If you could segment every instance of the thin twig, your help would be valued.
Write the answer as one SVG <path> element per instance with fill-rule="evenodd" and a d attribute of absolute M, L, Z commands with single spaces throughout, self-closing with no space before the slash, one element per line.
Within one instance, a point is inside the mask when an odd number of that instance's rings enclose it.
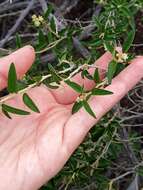
<path fill-rule="evenodd" d="M 40 54 L 45 52 L 51 49 L 57 45 L 67 37 L 64 37 L 60 39 L 55 41 L 50 44 L 49 45 L 49 46 L 39 51 L 36 51 L 36 54 Z"/>
<path fill-rule="evenodd" d="M 26 88 L 21 90 L 16 94 L 15 93 L 11 94 L 9 94 L 1 98 L 0 99 L 0 104 L 1 104 L 8 100 L 13 98 L 18 94 L 22 94 L 26 92 L 34 87 L 36 87 L 37 86 L 37 82 L 34 83 L 30 85 Z M 72 74 L 68 75 L 70 76 L 62 80 L 65 81 L 71 79 L 73 76 L 79 72 L 80 72 L 81 69 L 85 67 L 85 65 L 82 65 L 80 66 L 72 72 L 70 73 Z M 71 67 L 61 71 L 59 71 L 59 74 L 63 74 L 73 70 L 75 68 L 75 64 L 74 66 L 73 63 Z M 40 84 L 45 80 L 51 77 L 53 75 L 49 74 L 48 75 L 42 76 L 41 80 L 38 82 L 38 84 Z M 100 83 L 97 87 L 104 86 L 102 85 L 106 84 L 107 80 L 102 80 L 104 81 Z M 90 65 L 89 66 L 90 68 Z"/>
<path fill-rule="evenodd" d="M 15 93 L 7 95 L 1 98 L 0 99 L 0 104 L 1 104 L 8 100 L 13 98 L 14 97 L 18 94 L 22 94 L 26 92 L 34 87 L 36 87 L 37 86 L 37 82 L 34 83 L 30 85 L 26 88 L 21 90 L 16 94 Z M 59 74 L 63 74 L 72 70 L 73 70 L 74 66 L 71 67 L 61 71 L 59 71 Z M 38 83 L 41 83 L 45 80 L 51 77 L 53 75 L 49 74 L 48 75 L 42 76 L 42 78 Z"/>
<path fill-rule="evenodd" d="M 126 176 L 131 174 L 135 172 L 132 170 L 133 171 L 129 171 L 111 180 L 109 184 L 109 190 L 112 190 L 113 183 L 120 179 L 121 179 Z"/>

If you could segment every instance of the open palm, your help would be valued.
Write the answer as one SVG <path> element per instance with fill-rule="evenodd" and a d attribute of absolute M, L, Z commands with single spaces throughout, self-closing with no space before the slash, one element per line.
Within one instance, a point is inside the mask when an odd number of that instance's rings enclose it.
<path fill-rule="evenodd" d="M 113 91 L 115 94 L 104 97 L 97 97 L 90 100 L 89 103 L 97 115 L 97 119 L 93 118 L 82 109 L 77 113 L 71 116 L 71 111 L 72 105 L 78 95 L 71 89 L 64 84 L 60 89 L 52 91 L 43 85 L 29 90 L 28 94 L 36 103 L 40 110 L 40 114 L 34 113 L 28 116 L 15 116 L 14 114 L 12 120 L 7 119 L 1 112 L 0 117 L 0 177 L 1 181 L 0 185 L 0 189 L 5 190 L 5 189 L 18 190 L 33 190 L 37 189 L 56 174 L 64 165 L 73 152 L 82 141 L 89 130 L 112 106 L 124 96 L 126 92 L 132 88 L 142 77 L 143 73 L 143 58 L 139 57 L 134 60 L 130 66 L 129 66 L 113 80 L 113 83 L 106 89 Z M 7 73 L 11 62 L 14 62 L 17 70 L 18 76 L 22 76 L 29 68 L 34 60 L 34 50 L 29 46 L 21 49 L 7 57 L 2 58 L 0 61 L 0 82 L 1 80 L 0 90 L 7 86 Z M 6 104 L 27 110 L 20 95 L 16 95 L 16 97 L 6 102 Z M 106 68 L 112 56 L 108 53 L 106 53 L 95 63 L 102 67 Z M 89 89 L 93 84 L 87 80 L 83 81 L 79 74 L 72 79 L 80 84 L 84 82 L 85 86 Z"/>

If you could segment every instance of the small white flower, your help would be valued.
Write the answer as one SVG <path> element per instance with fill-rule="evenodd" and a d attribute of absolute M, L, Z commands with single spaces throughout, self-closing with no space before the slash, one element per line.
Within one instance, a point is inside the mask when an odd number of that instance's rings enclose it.
<path fill-rule="evenodd" d="M 119 63 L 123 63 L 123 62 L 127 61 L 128 57 L 127 53 L 118 53 L 116 54 L 117 60 Z"/>
<path fill-rule="evenodd" d="M 44 19 L 43 17 L 39 15 L 40 16 L 36 16 L 35 14 L 32 16 L 32 20 L 35 26 L 38 27 L 43 23 Z"/>
<path fill-rule="evenodd" d="M 44 20 L 45 19 L 41 16 L 38 17 L 38 18 L 40 22 L 43 22 Z"/>
<path fill-rule="evenodd" d="M 35 26 L 38 27 L 42 24 L 38 21 L 40 20 L 35 20 L 34 23 Z"/>
<path fill-rule="evenodd" d="M 127 53 L 123 53 L 123 55 L 122 56 L 125 61 L 129 58 L 128 57 Z"/>
<path fill-rule="evenodd" d="M 32 14 L 32 19 L 34 22 L 36 18 L 37 20 L 37 16 L 35 14 L 33 16 Z"/>

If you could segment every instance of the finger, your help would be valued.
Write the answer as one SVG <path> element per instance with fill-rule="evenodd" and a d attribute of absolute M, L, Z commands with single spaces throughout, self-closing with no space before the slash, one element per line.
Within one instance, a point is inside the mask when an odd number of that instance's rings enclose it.
<path fill-rule="evenodd" d="M 58 103 L 65 104 L 69 104 L 74 102 L 78 95 L 78 93 L 77 93 L 72 89 L 64 83 L 62 83 L 61 87 L 55 90 L 56 89 L 52 90 L 51 91 Z M 108 52 L 105 53 L 105 54 L 98 59 L 95 63 L 96 66 L 99 67 L 99 72 L 101 77 L 103 77 L 103 71 L 104 73 L 108 66 L 108 64 L 112 59 L 112 55 Z M 73 77 L 72 80 L 73 81 L 81 85 L 84 84 L 85 88 L 88 89 L 92 88 L 95 84 L 93 81 L 86 79 L 82 79 L 81 74 L 79 73 Z M 92 69 L 89 69 L 90 74 L 94 74 L 93 73 L 95 69 L 94 68 L 90 68 Z M 100 69 L 103 68 L 105 69 Z"/>
<path fill-rule="evenodd" d="M 0 58 L 0 90 L 1 90 L 7 86 L 7 80 L 9 68 L 11 63 L 14 63 L 15 65 L 18 78 L 19 78 L 24 75 L 31 66 L 35 58 L 35 55 L 33 47 L 29 46 L 26 46 L 22 48 L 7 56 L 2 58 Z"/>
<path fill-rule="evenodd" d="M 93 98 L 89 101 L 89 103 L 95 113 L 96 113 L 97 119 L 95 119 L 82 109 L 77 113 L 73 115 L 67 124 L 65 128 L 64 135 L 65 133 L 65 143 L 68 147 L 68 148 L 71 152 L 75 150 L 75 149 L 81 142 L 87 133 L 94 124 L 98 122 L 101 117 L 107 112 L 130 90 L 140 81 L 143 76 L 143 57 L 139 57 L 135 59 L 134 59 L 131 64 L 116 77 L 113 80 L 112 84 L 106 88 L 114 93 L 113 95 L 103 96 L 97 96 Z"/>

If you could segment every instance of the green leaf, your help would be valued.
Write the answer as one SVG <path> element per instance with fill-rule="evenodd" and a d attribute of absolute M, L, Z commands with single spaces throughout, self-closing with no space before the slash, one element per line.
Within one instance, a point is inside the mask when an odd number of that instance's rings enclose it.
<path fill-rule="evenodd" d="M 56 31 L 56 25 L 54 17 L 52 17 L 50 23 L 51 28 L 55 33 Z"/>
<path fill-rule="evenodd" d="M 40 28 L 38 35 L 38 40 L 40 48 L 44 47 L 46 43 L 46 39 L 42 30 Z"/>
<path fill-rule="evenodd" d="M 123 6 L 121 6 L 120 10 L 123 14 L 123 16 L 128 18 L 129 24 L 132 29 L 135 30 L 135 18 L 133 13 L 131 12 L 133 11 L 129 11 L 131 10 L 127 7 Z"/>
<path fill-rule="evenodd" d="M 48 64 L 48 67 L 52 76 L 54 79 L 54 81 L 58 83 L 59 84 L 60 84 L 61 78 L 58 74 L 54 68 L 51 64 Z"/>
<path fill-rule="evenodd" d="M 53 39 L 53 34 L 50 32 L 48 32 L 47 36 L 49 44 L 53 42 L 54 38 Z"/>
<path fill-rule="evenodd" d="M 19 91 L 27 87 L 28 85 L 24 82 L 26 81 L 20 81 L 20 80 L 16 82 L 17 90 L 18 91 Z"/>
<path fill-rule="evenodd" d="M 115 49 L 113 45 L 112 45 L 110 41 L 105 41 L 104 43 L 105 49 L 107 49 L 114 57 L 115 55 Z"/>
<path fill-rule="evenodd" d="M 107 76 L 109 85 L 110 83 L 111 85 L 112 78 L 113 78 L 116 71 L 117 66 L 117 62 L 113 60 L 109 63 L 108 67 Z"/>
<path fill-rule="evenodd" d="M 80 93 L 84 92 L 83 91 L 83 87 L 72 81 L 68 80 L 66 80 L 65 83 L 77 92 Z"/>
<path fill-rule="evenodd" d="M 118 63 L 117 66 L 115 76 L 119 74 L 124 68 L 125 70 L 126 65 L 125 67 L 125 64 L 121 63 Z"/>
<path fill-rule="evenodd" d="M 40 113 L 40 112 L 38 108 L 33 101 L 29 96 L 28 94 L 24 93 L 23 96 L 23 101 L 27 107 L 31 109 L 31 110 L 35 112 Z"/>
<path fill-rule="evenodd" d="M 53 83 L 52 83 L 47 79 L 43 81 L 43 85 L 44 83 L 48 88 L 53 89 L 58 89 L 59 87 L 59 86 L 54 84 L 53 86 Z"/>
<path fill-rule="evenodd" d="M 13 93 L 17 92 L 17 85 L 16 84 L 17 80 L 17 76 L 15 66 L 13 62 L 10 66 L 10 68 L 8 74 L 8 91 L 9 93 Z"/>
<path fill-rule="evenodd" d="M 57 73 L 56 72 L 56 71 L 52 65 L 50 64 L 48 64 L 48 67 L 51 72 L 55 74 L 59 77 Z"/>
<path fill-rule="evenodd" d="M 123 52 L 128 52 L 128 51 L 130 48 L 134 40 L 135 36 L 135 30 L 133 30 L 129 32 L 127 37 L 123 45 Z"/>
<path fill-rule="evenodd" d="M 44 18 L 47 19 L 50 14 L 51 12 L 52 14 L 53 7 L 50 3 L 48 6 L 48 8 L 44 14 Z"/>
<path fill-rule="evenodd" d="M 20 115 L 28 115 L 31 113 L 14 107 L 8 106 L 10 105 L 2 104 L 2 110 L 4 110 L 6 112 L 15 114 Z"/>
<path fill-rule="evenodd" d="M 92 95 L 109 95 L 113 94 L 113 92 L 103 89 L 102 89 L 95 88 L 91 91 Z"/>
<path fill-rule="evenodd" d="M 79 102 L 75 102 L 75 103 L 72 108 L 72 114 L 76 113 L 77 112 L 81 109 L 83 105 L 81 101 Z"/>
<path fill-rule="evenodd" d="M 7 118 L 12 119 L 8 112 L 2 109 L 3 114 L 7 117 Z"/>
<path fill-rule="evenodd" d="M 82 103 L 84 108 L 92 117 L 96 118 L 96 116 L 94 112 L 92 110 L 90 106 L 87 101 L 83 100 Z"/>
<path fill-rule="evenodd" d="M 96 68 L 93 76 L 94 80 L 96 83 L 100 83 L 100 77 L 98 68 Z"/>
<path fill-rule="evenodd" d="M 35 76 L 32 78 L 35 82 L 39 83 L 41 81 L 42 77 L 42 75 L 39 75 Z"/>
<path fill-rule="evenodd" d="M 21 38 L 20 37 L 18 33 L 16 33 L 16 46 L 17 48 L 21 48 L 22 46 Z"/>
<path fill-rule="evenodd" d="M 101 46 L 103 42 L 101 41 L 103 40 L 99 39 L 95 41 L 90 44 L 91 47 L 97 47 Z"/>
<path fill-rule="evenodd" d="M 93 80 L 92 74 L 91 76 L 90 74 L 87 70 L 83 70 L 81 73 L 82 78 L 86 77 L 87 79 L 92 80 Z"/>
<path fill-rule="evenodd" d="M 94 16 L 93 18 L 95 22 L 95 26 L 96 25 L 98 29 L 102 31 L 102 27 L 103 28 L 98 16 Z"/>

